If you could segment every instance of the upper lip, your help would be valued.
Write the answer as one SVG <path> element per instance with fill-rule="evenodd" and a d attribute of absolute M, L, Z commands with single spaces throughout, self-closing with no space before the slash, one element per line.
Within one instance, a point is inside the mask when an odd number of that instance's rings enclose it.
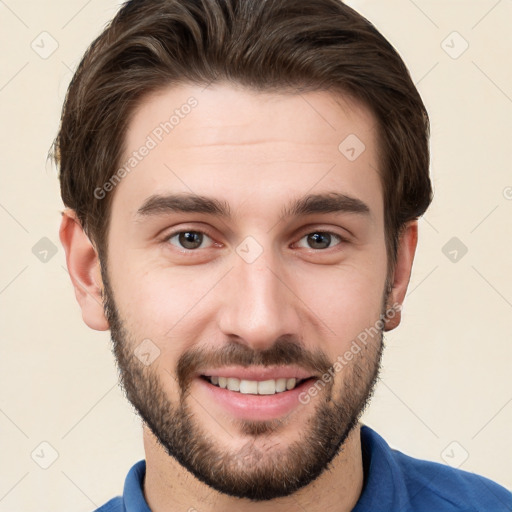
<path fill-rule="evenodd" d="M 215 368 L 202 370 L 198 375 L 208 376 L 209 377 L 213 376 L 230 378 L 237 378 L 241 380 L 250 380 L 257 381 L 274 380 L 282 378 L 295 378 L 301 380 L 315 377 L 308 371 L 298 367 L 288 366 L 266 367 L 248 367 L 233 366 L 229 367 Z"/>

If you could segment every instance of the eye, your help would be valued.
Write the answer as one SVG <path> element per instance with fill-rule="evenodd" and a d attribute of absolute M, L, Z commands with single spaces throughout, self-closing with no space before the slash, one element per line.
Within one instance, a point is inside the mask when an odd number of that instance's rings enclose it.
<path fill-rule="evenodd" d="M 203 243 L 207 240 L 212 241 L 210 237 L 204 233 L 199 231 L 191 231 L 181 231 L 170 235 L 166 240 L 173 245 L 181 249 L 192 250 L 204 248 Z"/>
<path fill-rule="evenodd" d="M 323 232 L 320 231 L 316 232 L 312 232 L 301 238 L 298 244 L 300 246 L 300 242 L 304 239 L 309 246 L 305 248 L 318 249 L 327 249 L 332 247 L 331 242 L 338 240 L 337 245 L 344 240 L 338 235 L 333 233 L 327 232 Z M 301 246 L 304 247 L 304 245 Z"/>

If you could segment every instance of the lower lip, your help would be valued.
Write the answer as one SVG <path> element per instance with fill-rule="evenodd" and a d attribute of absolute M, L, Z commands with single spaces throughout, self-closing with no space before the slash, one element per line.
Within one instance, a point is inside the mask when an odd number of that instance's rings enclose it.
<path fill-rule="evenodd" d="M 281 417 L 288 414 L 294 409 L 303 404 L 299 400 L 300 394 L 309 388 L 314 379 L 307 379 L 293 389 L 271 395 L 266 395 L 244 394 L 216 386 L 202 378 L 196 378 L 199 384 L 211 398 L 219 404 L 232 415 L 240 419 L 251 420 L 270 420 Z"/>

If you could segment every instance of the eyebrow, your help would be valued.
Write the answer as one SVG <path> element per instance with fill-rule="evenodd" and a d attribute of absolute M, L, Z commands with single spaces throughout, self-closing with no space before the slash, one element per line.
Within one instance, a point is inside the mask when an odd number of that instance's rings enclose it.
<path fill-rule="evenodd" d="M 167 214 L 175 212 L 182 213 L 202 213 L 229 219 L 232 215 L 229 203 L 213 198 L 194 194 L 180 193 L 181 194 L 153 195 L 148 198 L 137 211 L 136 218 L 142 218 Z M 327 213 L 348 213 L 370 215 L 370 210 L 366 203 L 357 198 L 339 193 L 332 192 L 319 194 L 309 194 L 293 201 L 281 210 L 281 218 Z"/>

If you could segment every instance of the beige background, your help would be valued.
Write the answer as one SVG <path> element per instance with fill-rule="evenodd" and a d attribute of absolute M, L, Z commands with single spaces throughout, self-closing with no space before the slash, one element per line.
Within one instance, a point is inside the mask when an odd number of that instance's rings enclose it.
<path fill-rule="evenodd" d="M 348 2 L 370 19 L 396 47 L 410 68 L 432 118 L 432 172 L 436 201 L 420 226 L 420 243 L 401 328 L 388 335 L 382 380 L 364 422 L 378 430 L 392 446 L 414 456 L 455 465 L 489 477 L 512 489 L 512 394 L 511 373 L 512 273 L 511 269 L 512 233 L 512 69 L 511 0 L 436 1 L 428 0 L 355 0 Z M 0 512 L 35 511 L 90 511 L 121 491 L 128 468 L 143 456 L 140 423 L 116 386 L 117 378 L 107 333 L 92 332 L 83 323 L 65 267 L 64 254 L 58 239 L 60 200 L 56 171 L 45 158 L 57 129 L 65 89 L 82 53 L 119 7 L 114 0 L 24 0 L 0 0 L 0 36 L 2 56 L 0 71 L 1 160 L 0 215 L 3 247 L 0 274 L 1 343 L 0 376 Z"/>

